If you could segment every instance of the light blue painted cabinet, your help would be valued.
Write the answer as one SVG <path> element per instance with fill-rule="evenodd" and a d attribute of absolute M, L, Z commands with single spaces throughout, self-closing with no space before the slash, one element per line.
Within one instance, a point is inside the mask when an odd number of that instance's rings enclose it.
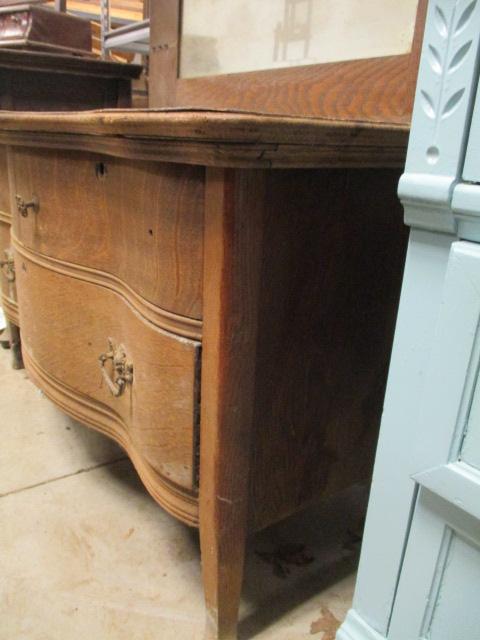
<path fill-rule="evenodd" d="M 479 376 L 480 354 L 480 245 L 460 241 L 452 244 L 443 291 L 442 302 L 420 409 L 418 437 L 412 454 L 417 460 L 418 472 L 411 478 L 419 488 L 402 566 L 388 634 L 391 640 L 426 638 L 433 640 L 478 640 L 480 636 L 480 438 L 480 385 Z"/>
<path fill-rule="evenodd" d="M 353 606 L 337 635 L 337 640 L 480 640 L 480 91 L 479 78 L 480 0 L 430 0 L 405 173 L 400 181 L 399 193 L 411 233 L 359 570 Z"/>

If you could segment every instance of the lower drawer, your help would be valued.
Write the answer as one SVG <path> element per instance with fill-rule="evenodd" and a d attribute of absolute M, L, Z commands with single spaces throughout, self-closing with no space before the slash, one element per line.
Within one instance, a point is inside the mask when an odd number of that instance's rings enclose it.
<path fill-rule="evenodd" d="M 104 287 L 77 279 L 43 265 L 41 256 L 31 259 L 19 250 L 15 255 L 23 347 L 27 368 L 39 386 L 70 414 L 110 434 L 125 447 L 147 486 L 162 505 L 193 525 L 196 502 L 196 430 L 199 376 L 200 344 L 193 340 L 177 337 L 158 328 L 146 320 L 120 295 Z M 182 505 L 165 504 L 176 495 L 180 497 L 190 496 L 191 514 L 178 513 Z"/>

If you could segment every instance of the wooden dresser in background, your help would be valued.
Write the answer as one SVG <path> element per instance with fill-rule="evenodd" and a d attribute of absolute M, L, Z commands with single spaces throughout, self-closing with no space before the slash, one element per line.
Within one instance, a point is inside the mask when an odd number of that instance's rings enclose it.
<path fill-rule="evenodd" d="M 113 107 L 127 108 L 131 106 L 131 82 L 141 74 L 142 66 L 109 62 L 67 55 L 0 49 L 0 110 L 49 111 L 66 111 Z M 3 147 L 0 153 L 0 229 L 1 305 L 9 323 L 10 343 L 12 347 L 14 367 L 22 367 L 19 343 L 19 322 L 16 291 L 15 272 L 10 244 L 11 202 L 7 165 L 6 152 Z"/>

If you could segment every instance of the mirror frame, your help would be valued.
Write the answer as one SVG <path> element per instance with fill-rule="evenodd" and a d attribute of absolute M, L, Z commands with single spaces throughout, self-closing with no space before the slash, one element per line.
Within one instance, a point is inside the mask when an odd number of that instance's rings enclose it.
<path fill-rule="evenodd" d="M 237 110 L 273 114 L 318 117 L 341 120 L 399 124 L 409 124 L 411 117 L 428 0 L 419 0 L 412 47 L 409 54 L 283 68 L 190 78 L 179 78 L 179 53 L 180 49 L 182 0 L 157 0 L 150 5 L 151 17 L 149 76 L 149 107 L 154 108 L 166 107 Z"/>

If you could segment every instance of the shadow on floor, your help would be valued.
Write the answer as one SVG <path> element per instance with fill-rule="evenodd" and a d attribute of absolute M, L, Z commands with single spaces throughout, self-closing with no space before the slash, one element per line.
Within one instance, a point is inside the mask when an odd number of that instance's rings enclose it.
<path fill-rule="evenodd" d="M 251 537 L 247 547 L 239 635 L 239 640 L 251 640 L 278 620 L 303 604 L 338 584 L 355 572 L 358 560 L 362 525 L 368 497 L 366 489 L 362 487 L 353 487 L 347 491 L 327 499 Z M 119 447 L 119 455 L 127 459 L 123 463 L 107 465 L 106 469 L 113 478 L 131 491 L 151 500 L 123 450 Z M 193 559 L 200 563 L 200 546 L 198 530 L 178 524 L 182 548 L 188 547 Z M 293 550 L 293 558 L 282 558 L 277 562 L 278 552 L 286 547 Z M 88 441 L 84 441 L 84 446 L 95 446 Z M 202 589 L 200 583 L 194 588 Z M 163 513 L 159 507 L 159 517 Z"/>

